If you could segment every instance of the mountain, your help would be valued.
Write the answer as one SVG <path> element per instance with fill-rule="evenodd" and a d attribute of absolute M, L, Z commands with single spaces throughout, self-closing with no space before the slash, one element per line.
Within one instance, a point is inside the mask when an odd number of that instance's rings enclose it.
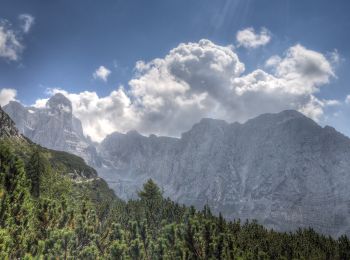
<path fill-rule="evenodd" d="M 83 159 L 68 153 L 44 148 L 21 136 L 9 116 L 0 108 L 0 255 L 0 259 L 350 259 L 350 243 L 346 235 L 336 239 L 318 234 L 313 229 L 301 229 L 294 233 L 279 233 L 267 229 L 255 222 L 226 221 L 222 216 L 215 217 L 207 206 L 199 212 L 192 207 L 185 207 L 163 197 L 160 189 L 153 180 L 148 180 L 138 194 L 137 199 L 124 202 L 115 197 L 102 179 L 98 178 L 94 169 L 85 164 Z M 132 144 L 131 153 L 149 145 L 148 140 L 135 132 L 129 132 L 126 142 L 120 141 L 124 135 L 113 135 L 123 148 L 128 148 L 124 145 Z M 151 137 L 156 138 L 158 146 L 164 141 L 170 145 L 175 139 Z M 131 154 L 123 153 L 127 157 Z"/>
<path fill-rule="evenodd" d="M 84 136 L 80 121 L 72 115 L 72 106 L 69 100 L 60 94 L 56 94 L 47 103 L 46 108 L 23 107 L 19 102 L 12 102 L 4 108 L 14 119 L 21 133 L 44 146 L 73 153 L 82 157 L 98 171 L 99 176 L 105 179 L 118 196 L 124 199 L 137 198 L 137 192 L 150 177 L 161 186 L 165 195 L 176 201 L 201 208 L 207 203 L 217 213 L 221 212 L 227 218 L 256 219 L 265 226 L 284 231 L 310 226 L 323 233 L 338 236 L 344 233 L 350 234 L 350 208 L 348 187 L 350 183 L 350 140 L 329 126 L 323 127 L 296 111 L 289 110 L 276 114 L 264 114 L 243 124 L 235 123 L 230 124 L 221 120 L 203 119 L 179 138 L 161 137 L 153 135 L 146 137 L 133 130 L 125 134 L 115 132 L 108 136 L 98 145 L 92 143 Z"/>
<path fill-rule="evenodd" d="M 276 114 L 264 114 L 243 124 L 235 123 L 229 124 L 222 120 L 204 119 L 194 125 L 190 131 L 183 133 L 180 139 L 154 136 L 146 137 L 134 131 L 126 134 L 114 133 L 106 137 L 98 147 L 98 151 L 104 159 L 103 166 L 97 169 L 100 174 L 116 192 L 118 196 L 125 198 L 133 197 L 146 179 L 153 178 L 162 188 L 165 195 L 176 201 L 201 208 L 207 203 L 217 213 L 221 211 L 226 218 L 256 219 L 265 226 L 280 230 L 294 230 L 300 227 L 310 226 L 323 233 L 338 236 L 344 233 L 350 234 L 350 139 L 328 126 L 322 127 L 309 118 L 296 111 L 289 110 Z"/>
<path fill-rule="evenodd" d="M 72 111 L 72 103 L 63 95 L 59 93 L 51 97 L 47 102 L 45 108 L 25 107 L 17 101 L 12 101 L 2 109 L 14 120 L 20 132 L 34 142 L 51 149 L 69 152 L 82 157 L 89 165 L 99 165 L 100 162 L 93 144 L 89 139 L 84 136 L 82 126 L 80 120 L 73 116 Z"/>

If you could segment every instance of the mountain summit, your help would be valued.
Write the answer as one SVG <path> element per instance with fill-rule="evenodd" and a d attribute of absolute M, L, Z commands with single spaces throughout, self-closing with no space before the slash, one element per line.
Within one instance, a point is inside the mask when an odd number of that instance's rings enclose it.
<path fill-rule="evenodd" d="M 72 116 L 72 105 L 71 101 L 62 94 L 60 93 L 58 93 L 53 96 L 47 101 L 46 106 L 50 111 L 52 115 L 66 115 L 69 120 L 71 120 Z"/>
<path fill-rule="evenodd" d="M 85 161 L 91 165 L 99 165 L 99 160 L 95 148 L 92 144 L 89 139 L 84 136 L 83 129 L 80 120 L 73 116 L 72 111 L 72 105 L 70 100 L 66 98 L 63 94 L 57 93 L 48 100 L 45 108 L 25 107 L 18 102 L 13 101 L 4 107 L 4 111 L 8 113 L 10 117 L 14 120 L 20 132 L 33 141 L 45 147 L 52 149 L 69 152 L 77 155 L 85 159 Z"/>

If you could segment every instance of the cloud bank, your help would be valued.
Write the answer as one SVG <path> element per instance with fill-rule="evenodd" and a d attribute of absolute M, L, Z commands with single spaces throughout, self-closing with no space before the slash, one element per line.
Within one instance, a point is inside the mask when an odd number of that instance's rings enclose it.
<path fill-rule="evenodd" d="M 85 133 L 97 141 L 114 131 L 125 132 L 134 128 L 144 134 L 154 133 L 160 135 L 179 136 L 181 132 L 188 130 L 192 125 L 203 117 L 220 118 L 230 122 L 237 121 L 241 122 L 262 113 L 271 112 L 278 112 L 285 109 L 295 109 L 300 111 L 316 120 L 321 119 L 327 106 L 336 105 L 336 100 L 320 100 L 314 95 L 335 76 L 331 62 L 323 54 L 310 50 L 299 44 L 291 47 L 281 56 L 274 56 L 267 60 L 265 69 L 258 69 L 246 74 L 244 64 L 239 58 L 232 46 L 220 46 L 206 39 L 193 43 L 182 43 L 168 53 L 165 57 L 152 60 L 148 62 L 138 61 L 135 67 L 135 74 L 128 84 L 128 88 L 121 87 L 104 97 L 100 97 L 94 92 L 69 93 L 60 89 L 51 89 L 51 94 L 59 92 L 64 94 L 72 101 L 75 115 L 82 121 Z"/>

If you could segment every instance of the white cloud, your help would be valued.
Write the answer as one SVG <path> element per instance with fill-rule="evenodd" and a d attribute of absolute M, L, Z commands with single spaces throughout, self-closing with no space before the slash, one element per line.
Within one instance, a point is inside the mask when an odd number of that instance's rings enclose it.
<path fill-rule="evenodd" d="M 346 104 L 350 104 L 350 95 L 347 95 L 345 101 Z"/>
<path fill-rule="evenodd" d="M 15 32 L 12 30 L 10 25 L 4 21 L 0 21 L 0 57 L 3 58 L 14 61 L 18 60 L 20 55 L 24 48 Z"/>
<path fill-rule="evenodd" d="M 35 20 L 35 19 L 32 15 L 28 14 L 21 14 L 20 16 L 19 14 L 19 19 L 21 22 L 22 23 L 21 26 L 24 33 L 28 33 L 34 24 Z"/>
<path fill-rule="evenodd" d="M 271 39 L 271 33 L 265 28 L 260 29 L 260 33 L 256 33 L 254 29 L 255 28 L 250 27 L 243 30 L 238 31 L 236 35 L 236 40 L 238 44 L 238 46 L 242 46 L 246 48 L 251 48 L 253 49 L 258 47 L 263 46 L 269 43 Z"/>
<path fill-rule="evenodd" d="M 44 98 L 42 99 L 37 99 L 33 105 L 31 106 L 38 108 L 45 108 L 46 104 L 49 99 L 50 98 Z"/>
<path fill-rule="evenodd" d="M 135 101 L 134 104 L 141 113 L 142 119 L 138 128 L 140 131 L 148 133 L 152 132 L 160 134 L 178 135 L 180 130 L 186 130 L 196 121 L 201 117 L 207 116 L 218 117 L 225 117 L 225 113 L 230 111 L 232 91 L 230 87 L 232 84 L 232 79 L 239 76 L 245 69 L 244 64 L 240 62 L 238 57 L 233 51 L 232 46 L 222 46 L 216 45 L 208 40 L 202 40 L 196 43 L 181 44 L 170 52 L 164 59 L 156 59 L 148 63 L 140 62 L 136 67 L 137 73 L 136 77 L 129 82 L 130 88 L 130 93 Z"/>
<path fill-rule="evenodd" d="M 137 62 L 134 76 L 129 82 L 128 92 L 122 87 L 105 97 L 100 97 L 94 92 L 69 93 L 63 90 L 55 89 L 52 93 L 60 92 L 66 95 L 73 103 L 74 114 L 82 121 L 85 132 L 95 140 L 101 140 L 105 135 L 115 131 L 125 132 L 131 129 L 135 129 L 145 134 L 156 133 L 154 134 L 177 136 L 204 117 L 219 118 L 229 121 L 244 121 L 259 114 L 269 112 L 278 112 L 285 109 L 296 109 L 317 120 L 322 119 L 325 107 L 336 105 L 337 101 L 331 100 L 320 100 L 315 96 L 322 86 L 328 83 L 334 72 L 331 64 L 323 54 L 307 49 L 300 45 L 291 46 L 281 57 L 275 56 L 267 61 L 270 72 L 259 69 L 244 75 L 245 67 L 231 46 L 219 46 L 208 40 L 202 40 L 196 43 L 181 44 L 172 50 L 163 58 L 155 59 L 149 62 L 141 61 Z"/>
<path fill-rule="evenodd" d="M 328 83 L 330 78 L 335 76 L 331 63 L 322 53 L 307 49 L 299 44 L 297 44 L 286 51 L 284 59 L 274 57 L 276 61 L 273 65 L 270 58 L 267 62 L 274 70 L 276 76 L 283 79 L 287 80 L 292 91 L 301 92 L 307 91 L 308 92 L 314 92 L 318 86 Z"/>
<path fill-rule="evenodd" d="M 3 106 L 7 105 L 10 101 L 14 101 L 17 94 L 17 91 L 14 89 L 6 88 L 2 88 L 4 89 L 0 89 L 0 105 Z"/>
<path fill-rule="evenodd" d="M 338 106 L 342 105 L 342 102 L 338 100 L 325 100 L 322 102 L 324 102 L 326 106 Z"/>
<path fill-rule="evenodd" d="M 111 73 L 111 71 L 107 68 L 103 66 L 101 66 L 93 73 L 93 77 L 96 79 L 100 79 L 106 82 L 108 78 L 108 77 Z"/>

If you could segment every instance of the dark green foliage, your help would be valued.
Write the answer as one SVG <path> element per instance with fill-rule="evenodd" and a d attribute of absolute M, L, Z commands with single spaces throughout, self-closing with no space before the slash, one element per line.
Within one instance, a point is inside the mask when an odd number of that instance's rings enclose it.
<path fill-rule="evenodd" d="M 0 247 L 3 251 L 7 253 L 8 258 L 16 258 L 25 254 L 30 246 L 31 241 L 35 236 L 35 216 L 34 211 L 35 207 L 30 195 L 30 184 L 26 176 L 23 162 L 14 156 L 6 145 L 1 145 L 0 148 L 0 232 L 3 235 Z"/>
<path fill-rule="evenodd" d="M 36 146 L 22 145 L 20 150 L 10 144 L 0 141 L 0 259 L 124 259 L 350 259 L 350 241 L 345 235 L 336 240 L 319 234 L 311 229 L 301 229 L 293 233 L 280 233 L 268 230 L 254 221 L 241 224 L 240 220 L 227 222 L 221 215 L 217 217 L 212 214 L 208 205 L 200 212 L 191 207 L 185 207 L 163 197 L 159 188 L 152 180 L 148 180 L 139 194 L 139 199 L 124 202 L 115 198 L 104 182 L 98 179 L 93 171 L 81 161 L 65 153 L 55 152 Z M 75 181 L 66 174 L 75 168 L 86 171 L 91 178 L 88 182 Z"/>
<path fill-rule="evenodd" d="M 68 152 L 58 151 L 50 151 L 52 156 L 50 157 L 50 161 L 54 168 L 65 168 L 74 169 L 75 171 L 82 172 L 88 177 L 96 175 L 96 171 L 92 168 L 86 165 L 83 159 L 75 155 L 67 153 Z M 43 149 L 46 150 L 48 149 Z"/>
<path fill-rule="evenodd" d="M 39 150 L 40 149 L 35 149 L 32 155 L 31 156 L 26 169 L 27 176 L 31 184 L 31 194 L 36 198 L 40 196 L 40 181 L 41 177 L 44 177 L 45 172 L 49 170 L 48 167 L 48 163 L 45 159 L 41 154 Z"/>
<path fill-rule="evenodd" d="M 139 192 L 139 195 L 140 199 L 145 201 L 146 202 L 158 203 L 156 202 L 162 199 L 162 195 L 158 186 L 154 183 L 152 179 L 149 179 L 143 186 L 143 190 Z"/>

